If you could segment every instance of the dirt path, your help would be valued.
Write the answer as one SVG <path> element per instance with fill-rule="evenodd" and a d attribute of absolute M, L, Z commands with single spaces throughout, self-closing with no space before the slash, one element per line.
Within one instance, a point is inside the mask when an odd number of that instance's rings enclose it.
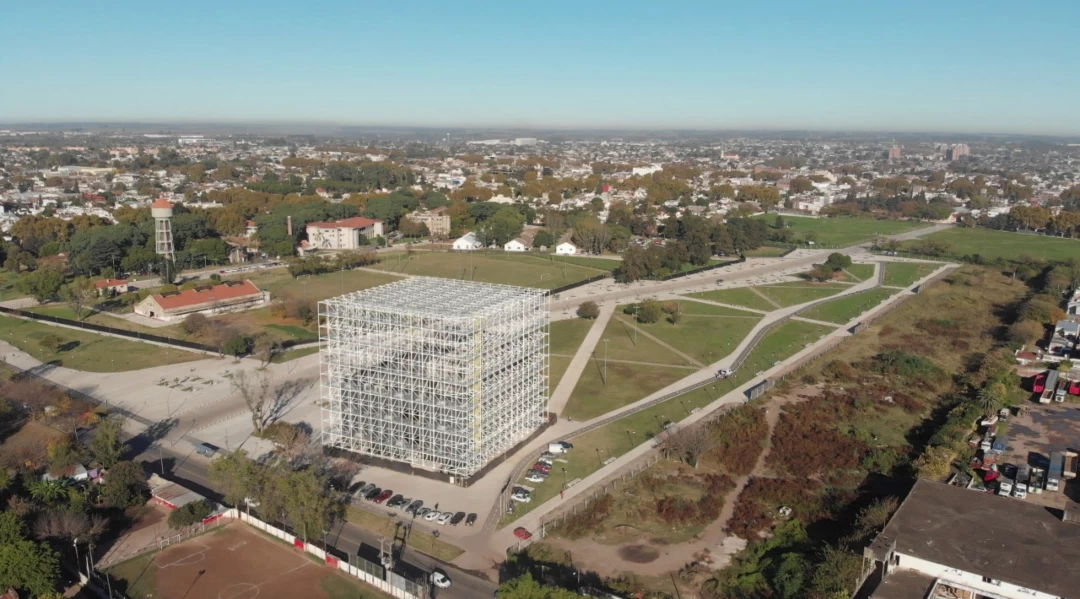
<path fill-rule="evenodd" d="M 748 287 L 748 289 L 763 299 L 767 302 L 772 305 L 778 310 L 784 307 L 754 287 Z"/>
<path fill-rule="evenodd" d="M 706 527 L 694 541 L 672 545 L 662 545 L 643 539 L 639 543 L 629 544 L 607 545 L 588 539 L 567 540 L 561 537 L 547 537 L 546 542 L 571 553 L 577 567 L 608 575 L 629 571 L 645 576 L 659 576 L 679 569 L 704 552 L 713 556 L 713 567 L 717 569 L 725 567 L 732 556 L 745 546 L 746 541 L 727 535 L 724 531 L 735 510 L 738 498 L 751 478 L 769 475 L 766 464 L 772 448 L 772 435 L 781 413 L 783 406 L 807 399 L 810 395 L 787 395 L 776 397 L 764 406 L 768 429 L 765 445 L 750 474 L 737 478 L 735 488 L 724 495 L 724 503 L 718 518 Z"/>
<path fill-rule="evenodd" d="M 705 365 L 687 354 L 681 351 L 628 321 L 620 317 L 616 317 L 621 323 L 634 329 L 642 335 L 658 344 L 692 364 L 703 369 Z"/>

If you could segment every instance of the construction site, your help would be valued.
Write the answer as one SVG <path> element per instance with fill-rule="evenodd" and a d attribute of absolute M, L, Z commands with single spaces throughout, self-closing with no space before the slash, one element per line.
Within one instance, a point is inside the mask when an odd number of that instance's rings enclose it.
<path fill-rule="evenodd" d="M 546 421 L 549 311 L 547 298 L 542 290 L 456 280 L 416 277 L 322 301 L 319 306 L 321 347 L 320 358 L 323 445 L 447 475 L 453 483 L 472 476 L 497 457 L 525 439 Z"/>

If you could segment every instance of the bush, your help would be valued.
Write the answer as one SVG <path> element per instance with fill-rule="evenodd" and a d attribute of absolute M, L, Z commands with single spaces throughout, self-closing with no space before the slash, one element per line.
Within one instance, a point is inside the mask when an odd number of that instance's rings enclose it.
<path fill-rule="evenodd" d="M 247 353 L 248 353 L 250 344 L 248 338 L 242 335 L 237 334 L 229 338 L 225 343 L 223 349 L 224 353 L 238 358 Z"/>
<path fill-rule="evenodd" d="M 577 312 L 577 316 L 584 319 L 594 319 L 598 317 L 600 312 L 599 306 L 594 301 L 587 301 L 578 306 Z"/>
<path fill-rule="evenodd" d="M 1025 345 L 1030 346 L 1043 337 L 1044 331 L 1044 326 L 1039 322 L 1032 320 L 1022 320 L 1011 325 L 1007 332 L 1007 338 L 1009 342 L 1019 346 Z"/>
<path fill-rule="evenodd" d="M 50 334 L 43 337 L 40 342 L 40 345 L 46 349 L 53 352 L 59 352 L 63 344 L 63 340 L 57 336 L 52 334 Z"/>
<path fill-rule="evenodd" d="M 640 304 L 636 314 L 636 318 L 638 322 L 646 324 L 656 323 L 660 320 L 663 314 L 663 309 L 661 303 L 655 300 L 648 300 Z"/>
<path fill-rule="evenodd" d="M 213 507 L 207 500 L 203 499 L 195 502 L 189 503 L 171 512 L 168 518 L 168 524 L 170 528 L 178 529 L 191 526 L 200 522 L 210 515 L 213 511 Z"/>
<path fill-rule="evenodd" d="M 181 329 L 187 334 L 197 336 L 201 334 L 210 324 L 210 319 L 201 313 L 193 313 L 185 318 L 181 325 Z"/>

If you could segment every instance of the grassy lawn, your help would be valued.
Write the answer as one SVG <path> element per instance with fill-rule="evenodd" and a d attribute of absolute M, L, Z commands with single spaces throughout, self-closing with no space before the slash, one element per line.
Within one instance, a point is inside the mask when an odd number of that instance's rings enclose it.
<path fill-rule="evenodd" d="M 942 265 L 935 263 L 903 263 L 899 262 L 893 263 L 891 262 L 886 265 L 885 272 L 884 284 L 888 286 L 906 287 L 911 285 L 920 279 L 928 275 Z"/>
<path fill-rule="evenodd" d="M 855 277 L 859 281 L 864 281 L 875 275 L 875 265 L 871 264 L 853 264 L 846 269 L 846 272 Z"/>
<path fill-rule="evenodd" d="M 801 321 L 789 320 L 772 329 L 757 345 L 734 375 L 719 383 L 725 393 L 754 378 L 757 374 L 774 366 L 776 362 L 787 358 L 801 350 L 808 344 L 815 342 L 835 329 L 831 327 Z"/>
<path fill-rule="evenodd" d="M 82 322 L 123 330 L 181 339 L 186 337 L 179 329 L 178 325 L 172 325 L 158 328 L 141 325 L 119 317 L 98 312 L 88 315 Z M 56 303 L 52 303 L 44 305 L 28 308 L 27 311 L 70 320 L 77 320 L 73 311 L 67 305 Z"/>
<path fill-rule="evenodd" d="M 812 301 L 832 296 L 850 288 L 850 285 L 831 283 L 815 283 L 807 281 L 784 283 L 773 285 L 756 286 L 755 289 L 779 304 L 783 307 L 787 307 Z"/>
<path fill-rule="evenodd" d="M 1025 255 L 1054 261 L 1059 261 L 1080 256 L 1080 240 L 1068 239 L 1021 233 L 983 229 L 954 228 L 933 233 L 923 238 L 946 242 L 951 245 L 950 253 L 958 256 L 978 254 L 987 259 L 1015 259 Z M 913 240 L 905 243 L 905 247 L 917 247 L 923 241 Z"/>
<path fill-rule="evenodd" d="M 762 316 L 757 313 L 721 306 L 690 300 L 678 300 L 679 302 L 681 311 L 684 316 L 699 315 L 741 317 L 758 319 Z"/>
<path fill-rule="evenodd" d="M 597 256 L 559 256 L 552 254 L 535 254 L 530 257 L 557 264 L 559 263 L 582 266 L 610 272 L 617 268 L 621 264 L 621 260 Z"/>
<path fill-rule="evenodd" d="M 554 392 L 569 366 L 573 358 L 565 357 L 551 356 L 549 359 L 549 369 L 548 392 L 549 396 Z"/>
<path fill-rule="evenodd" d="M 635 332 L 634 327 L 629 324 L 633 321 L 631 315 L 624 315 L 620 312 L 614 315 L 609 322 L 594 350 L 593 357 L 601 362 L 605 359 L 627 361 L 688 366 L 692 366 L 691 362 L 648 337 Z M 657 326 L 655 325 L 637 325 L 641 326 Z"/>
<path fill-rule="evenodd" d="M 797 234 L 801 240 L 803 234 L 813 232 L 816 236 L 816 245 L 828 247 L 846 247 L 868 241 L 879 235 L 892 235 L 927 226 L 926 223 L 877 219 L 860 217 L 809 218 L 783 215 L 783 219 L 787 227 Z M 771 227 L 776 219 L 775 213 L 753 217 L 766 220 Z"/>
<path fill-rule="evenodd" d="M 409 535 L 409 546 L 413 549 L 427 554 L 448 562 L 461 555 L 465 551 L 458 547 L 435 537 L 419 528 L 414 528 Z M 372 513 L 367 510 L 350 506 L 347 510 L 346 518 L 350 522 L 364 528 L 386 536 L 386 538 L 393 538 L 396 528 L 395 519 Z"/>
<path fill-rule="evenodd" d="M 779 257 L 787 252 L 790 248 L 767 246 L 762 246 L 752 250 L 747 250 L 743 253 L 747 258 L 762 257 Z"/>
<path fill-rule="evenodd" d="M 742 313 L 746 316 L 726 316 L 686 314 L 680 320 L 676 326 L 665 320 L 650 324 L 637 324 L 637 326 L 695 359 L 702 364 L 710 364 L 730 354 L 760 320 L 760 316 L 750 313 Z M 693 304 L 693 302 L 683 302 L 683 304 Z"/>
<path fill-rule="evenodd" d="M 153 597 L 157 592 L 157 573 L 158 567 L 153 563 L 153 559 L 157 552 L 153 552 L 130 559 L 107 569 L 106 573 L 115 580 L 119 580 L 124 587 L 123 591 L 126 597 Z"/>
<path fill-rule="evenodd" d="M 452 253 L 432 252 L 428 253 L 417 253 L 411 256 L 402 256 L 400 260 L 389 258 L 372 268 L 406 274 L 470 280 L 547 289 L 552 289 L 608 272 L 597 268 L 566 263 L 557 264 L 540 257 L 494 253 Z"/>
<path fill-rule="evenodd" d="M 896 290 L 881 288 L 876 288 L 864 292 L 842 297 L 816 306 L 799 314 L 799 316 L 811 319 L 844 324 L 877 305 L 894 294 Z"/>
<path fill-rule="evenodd" d="M 26 294 L 16 289 L 15 284 L 18 278 L 18 274 L 5 270 L 0 272 L 0 301 L 6 301 L 26 297 Z"/>
<path fill-rule="evenodd" d="M 575 354 L 595 321 L 578 318 L 573 318 L 564 320 L 550 322 L 549 337 L 550 353 L 554 354 L 571 355 Z"/>
<path fill-rule="evenodd" d="M 746 287 L 738 287 L 740 288 L 720 289 L 711 291 L 691 293 L 686 296 L 693 297 L 716 302 L 740 306 L 763 311 L 771 311 L 776 309 L 775 307 L 750 289 Z"/>
<path fill-rule="evenodd" d="M 261 277 L 248 277 L 260 288 L 270 291 L 272 297 L 287 296 L 307 300 L 317 301 L 399 280 L 401 277 L 381 274 L 367 270 L 355 270 L 306 276 L 294 280 L 284 268 L 267 273 L 260 273 Z"/>
<path fill-rule="evenodd" d="M 314 346 L 290 350 L 276 354 L 271 361 L 274 363 L 283 363 L 310 355 L 316 354 L 319 350 L 319 346 Z"/>
<path fill-rule="evenodd" d="M 21 350 L 45 362 L 56 362 L 63 367 L 93 372 L 117 372 L 141 369 L 170 364 L 206 359 L 204 355 L 105 336 L 88 332 L 53 326 L 6 317 L 0 317 L 0 338 Z M 40 341 L 50 334 L 60 338 L 64 346 L 60 352 L 54 352 L 41 346 Z"/>
<path fill-rule="evenodd" d="M 618 362 L 609 362 L 607 368 L 608 385 L 603 383 L 604 362 L 602 357 L 597 357 L 587 365 L 563 411 L 563 416 L 579 421 L 588 420 L 637 401 L 693 373 L 693 369 L 688 369 L 658 366 L 648 366 Z"/>

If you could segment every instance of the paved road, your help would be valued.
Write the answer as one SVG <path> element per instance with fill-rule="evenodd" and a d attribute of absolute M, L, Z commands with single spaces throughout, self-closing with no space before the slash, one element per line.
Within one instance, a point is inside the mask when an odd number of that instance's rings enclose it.
<path fill-rule="evenodd" d="M 453 583 L 450 589 L 438 590 L 437 597 L 451 599 L 470 599 L 493 596 L 497 588 L 497 584 L 473 575 L 411 548 L 406 548 L 401 560 L 405 571 L 417 573 L 428 573 L 437 567 L 447 573 Z M 208 478 L 206 465 L 202 458 L 173 451 L 166 445 L 161 450 L 160 457 L 165 459 L 166 478 L 194 487 L 198 491 L 218 499 L 212 483 Z M 341 522 L 328 537 L 328 543 L 346 555 L 357 555 L 361 547 L 367 552 L 379 549 L 381 535 L 347 522 Z M 135 458 L 141 460 L 150 468 L 160 473 L 159 448 L 154 445 Z"/>

